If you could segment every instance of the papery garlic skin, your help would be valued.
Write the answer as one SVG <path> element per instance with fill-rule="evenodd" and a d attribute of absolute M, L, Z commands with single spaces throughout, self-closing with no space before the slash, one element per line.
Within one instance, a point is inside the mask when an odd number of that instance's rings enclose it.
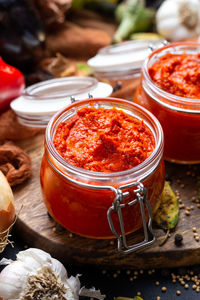
<path fill-rule="evenodd" d="M 22 300 L 27 299 L 26 296 L 33 289 L 29 288 L 30 284 L 30 280 L 36 280 L 33 278 L 41 276 L 41 278 L 45 279 L 45 283 L 48 283 L 48 290 L 54 292 L 49 285 L 46 274 L 51 274 L 54 280 L 53 283 L 56 283 L 56 287 L 61 288 L 57 291 L 62 297 L 62 299 L 71 300 L 78 300 L 80 295 L 83 290 L 80 285 L 79 276 L 73 277 L 68 278 L 67 272 L 63 265 L 57 260 L 53 258 L 47 253 L 39 249 L 33 248 L 28 249 L 18 253 L 16 261 L 4 259 L 0 261 L 0 265 L 7 265 L 0 274 L 0 299 L 1 297 L 5 300 Z M 100 291 L 96 291 L 94 288 L 89 290 L 84 288 L 84 293 L 101 300 L 103 300 L 105 296 L 101 295 Z M 46 294 L 45 290 L 43 296 L 45 296 Z M 34 281 L 34 284 L 38 281 Z M 41 291 L 43 294 L 43 289 Z"/>
<path fill-rule="evenodd" d="M 171 41 L 175 41 L 182 40 L 195 37 L 200 34 L 200 0 L 165 0 L 161 5 L 156 14 L 156 25 L 158 33 L 164 37 Z"/>

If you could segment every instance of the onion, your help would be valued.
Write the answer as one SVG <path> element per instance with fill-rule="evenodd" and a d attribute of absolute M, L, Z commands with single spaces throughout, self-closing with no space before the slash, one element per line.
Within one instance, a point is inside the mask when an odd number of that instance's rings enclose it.
<path fill-rule="evenodd" d="M 0 170 L 0 253 L 3 251 L 8 242 L 8 236 L 11 228 L 14 222 L 15 218 L 15 217 L 14 196 L 6 178 Z"/>

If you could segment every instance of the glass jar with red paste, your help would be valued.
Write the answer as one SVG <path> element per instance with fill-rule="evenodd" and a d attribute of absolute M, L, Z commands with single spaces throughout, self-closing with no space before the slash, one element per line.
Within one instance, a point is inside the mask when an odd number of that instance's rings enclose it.
<path fill-rule="evenodd" d="M 45 138 L 45 150 L 41 167 L 41 184 L 44 201 L 51 216 L 64 227 L 74 233 L 91 238 L 110 238 L 117 237 L 119 252 L 125 246 L 125 251 L 129 252 L 153 243 L 155 239 L 152 228 L 152 212 L 155 208 L 163 189 L 165 175 L 163 159 L 163 132 L 158 120 L 148 111 L 134 103 L 120 99 L 110 98 L 95 98 L 75 102 L 54 116 L 47 126 Z M 144 241 L 136 245 L 127 246 L 125 235 L 144 227 Z M 150 237 L 149 232 L 154 236 Z"/>
<path fill-rule="evenodd" d="M 145 61 L 142 68 L 140 84 L 137 89 L 134 98 L 135 103 L 139 104 L 146 108 L 156 116 L 160 122 L 164 131 L 165 143 L 165 148 L 164 155 L 165 159 L 173 162 L 190 164 L 195 163 L 200 163 L 200 44 L 189 42 L 183 42 L 181 43 L 174 43 L 158 49 L 153 52 Z"/>

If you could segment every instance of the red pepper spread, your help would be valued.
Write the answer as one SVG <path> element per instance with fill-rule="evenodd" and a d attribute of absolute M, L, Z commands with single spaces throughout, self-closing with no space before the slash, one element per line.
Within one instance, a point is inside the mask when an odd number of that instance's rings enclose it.
<path fill-rule="evenodd" d="M 77 167 L 83 168 L 87 170 L 99 172 L 116 172 L 129 169 L 138 165 L 150 156 L 155 146 L 154 136 L 148 127 L 140 120 L 127 114 L 121 110 L 115 108 L 109 109 L 101 108 L 87 107 L 79 110 L 76 115 L 65 122 L 60 123 L 57 128 L 54 138 L 54 145 L 56 149 L 65 160 L 71 164 Z"/>
<path fill-rule="evenodd" d="M 178 96 L 196 99 L 200 99 L 200 53 L 196 54 L 174 54 L 168 53 L 163 56 L 149 68 L 149 74 L 152 80 L 162 89 L 170 93 Z"/>

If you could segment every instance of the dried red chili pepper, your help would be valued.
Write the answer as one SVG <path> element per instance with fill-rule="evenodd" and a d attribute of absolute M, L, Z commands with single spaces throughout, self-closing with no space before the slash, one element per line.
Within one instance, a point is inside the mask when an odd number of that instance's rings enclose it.
<path fill-rule="evenodd" d="M 23 75 L 19 70 L 14 67 L 7 64 L 3 61 L 1 57 L 0 58 L 0 113 L 4 111 L 9 108 L 9 105 L 12 100 L 21 95 L 25 87 L 25 81 Z"/>

